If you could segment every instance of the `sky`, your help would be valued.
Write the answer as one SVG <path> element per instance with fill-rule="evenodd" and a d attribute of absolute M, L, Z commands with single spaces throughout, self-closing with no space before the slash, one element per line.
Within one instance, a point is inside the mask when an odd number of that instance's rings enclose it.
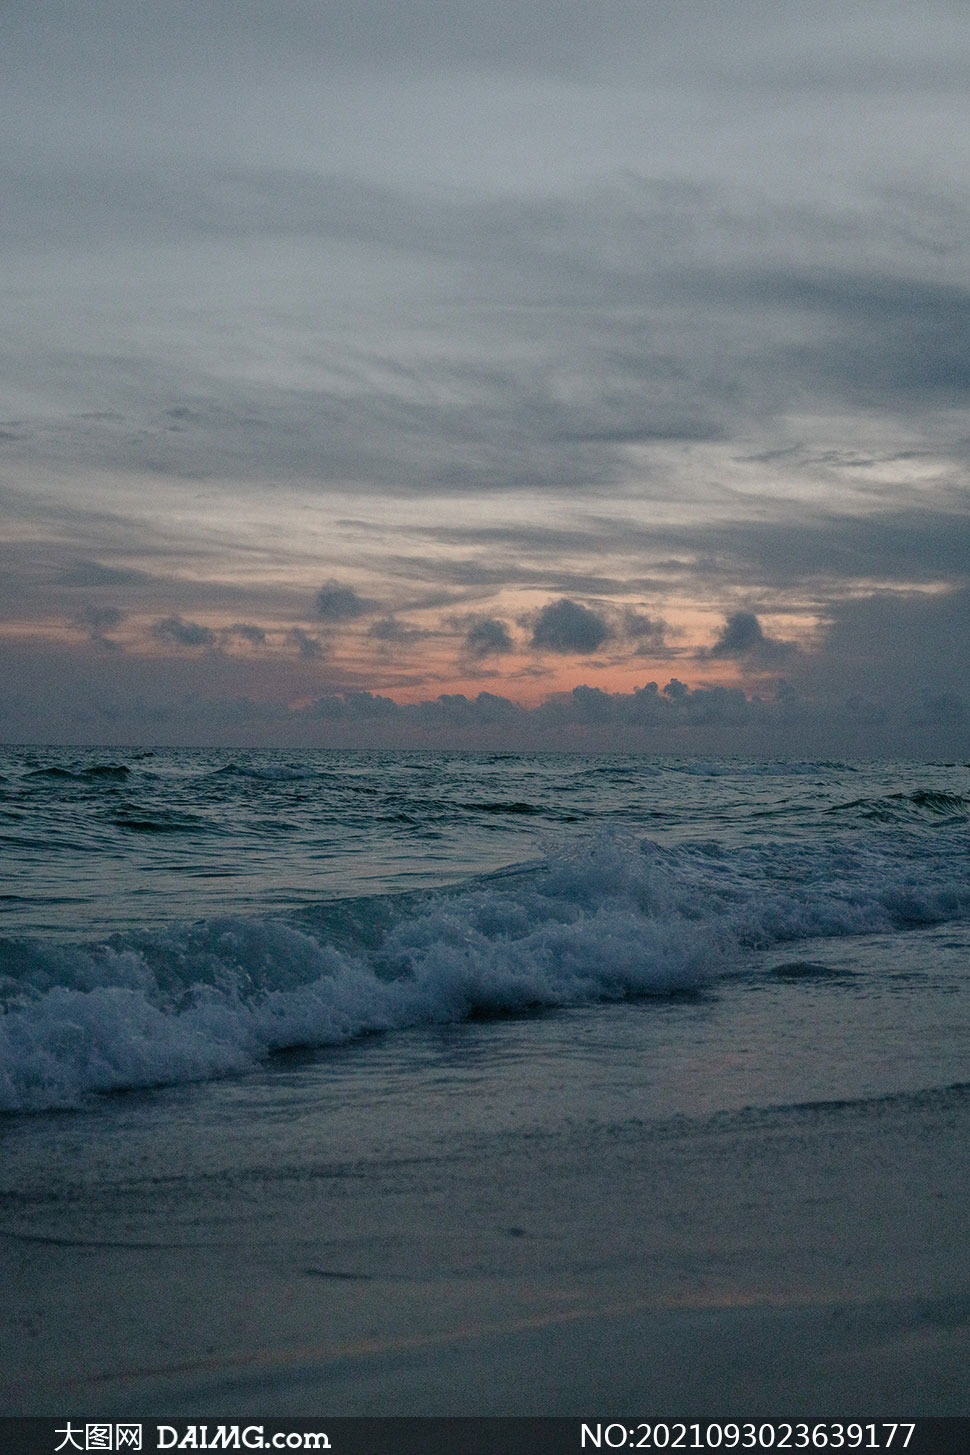
<path fill-rule="evenodd" d="M 599 0 L 165 0 L 4 0 L 1 66 L 0 738 L 8 742 L 542 748 L 950 758 L 970 753 L 970 14 L 964 0 Z"/>

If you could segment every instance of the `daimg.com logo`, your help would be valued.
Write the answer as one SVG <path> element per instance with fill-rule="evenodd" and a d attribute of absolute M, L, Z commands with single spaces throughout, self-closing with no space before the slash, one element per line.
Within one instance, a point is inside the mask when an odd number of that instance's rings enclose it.
<path fill-rule="evenodd" d="M 91 1422 L 75 1427 L 68 1422 L 65 1427 L 55 1429 L 55 1436 L 61 1436 L 60 1442 L 54 1446 L 54 1452 L 75 1450 L 84 1451 L 141 1451 L 143 1447 L 143 1426 L 139 1423 L 121 1423 Z"/>

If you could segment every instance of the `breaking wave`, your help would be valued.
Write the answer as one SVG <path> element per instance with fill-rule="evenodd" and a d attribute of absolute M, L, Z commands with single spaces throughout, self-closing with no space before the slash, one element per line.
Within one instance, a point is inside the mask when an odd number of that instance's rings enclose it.
<path fill-rule="evenodd" d="M 813 840 L 753 844 L 729 850 L 714 841 L 661 848 L 649 840 L 605 834 L 569 851 L 434 893 L 387 895 L 325 903 L 284 918 L 234 916 L 121 935 L 95 945 L 26 939 L 0 941 L 0 1109 L 11 1111 L 77 1106 L 92 1094 L 242 1073 L 278 1049 L 338 1044 L 367 1034 L 478 1016 L 693 991 L 732 971 L 748 948 L 787 944 L 808 938 L 883 932 L 970 914 L 966 836 L 907 844 L 886 836 L 866 844 L 823 844 Z"/>

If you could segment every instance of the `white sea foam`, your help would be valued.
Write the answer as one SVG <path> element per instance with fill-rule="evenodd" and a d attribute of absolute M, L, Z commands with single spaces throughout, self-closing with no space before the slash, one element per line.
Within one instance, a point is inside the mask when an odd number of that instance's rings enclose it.
<path fill-rule="evenodd" d="M 624 836 L 604 836 L 519 871 L 499 874 L 433 896 L 395 896 L 357 902 L 352 911 L 331 905 L 290 920 L 234 917 L 121 938 L 100 946 L 20 944 L 3 985 L 7 1009 L 0 1023 L 0 1108 L 10 1111 L 77 1105 L 92 1093 L 215 1077 L 244 1070 L 280 1048 L 337 1044 L 368 1033 L 502 1012 L 656 995 L 698 987 L 742 963 L 745 949 L 818 937 L 880 932 L 970 914 L 965 853 L 925 852 L 917 858 L 884 842 L 882 848 L 806 843 L 760 844 L 726 853 L 714 843 L 665 849 Z"/>

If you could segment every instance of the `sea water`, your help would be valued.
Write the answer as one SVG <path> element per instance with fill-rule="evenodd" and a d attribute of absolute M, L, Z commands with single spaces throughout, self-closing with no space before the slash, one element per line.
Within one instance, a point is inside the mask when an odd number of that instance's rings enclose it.
<path fill-rule="evenodd" d="M 945 1086 L 970 1078 L 966 1044 L 970 966 L 970 768 L 963 764 L 714 761 L 618 755 L 10 749 L 0 753 L 0 1110 L 11 1113 L 95 1105 L 104 1093 L 244 1077 L 298 1047 L 323 1059 L 337 1047 L 381 1035 L 391 1050 L 416 1028 L 453 1027 L 456 1051 L 510 1035 L 502 1017 L 513 1018 L 532 1103 L 624 1095 L 630 1027 L 653 1026 L 655 1096 L 666 1106 L 687 1095 L 707 1105 Z M 596 1077 L 576 1077 L 574 1037 L 598 1047 Z"/>
<path fill-rule="evenodd" d="M 967 1413 L 970 1278 L 962 1251 L 970 1242 L 970 769 L 963 763 L 764 762 L 619 756 L 130 750 L 8 749 L 0 757 L 0 999 L 0 1270 L 7 1337 L 0 1342 L 0 1412 L 117 1414 L 578 1414 L 617 1408 L 803 1414 Z"/>

